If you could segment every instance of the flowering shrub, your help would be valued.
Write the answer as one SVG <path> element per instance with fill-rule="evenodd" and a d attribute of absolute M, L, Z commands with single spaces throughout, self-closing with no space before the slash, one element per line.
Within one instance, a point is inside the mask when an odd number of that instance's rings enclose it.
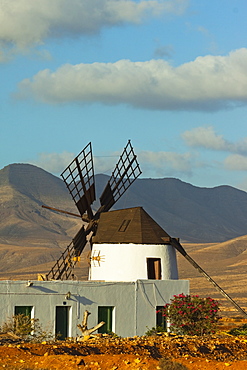
<path fill-rule="evenodd" d="M 218 315 L 219 307 L 218 302 L 211 298 L 201 298 L 197 295 L 193 296 L 181 294 L 175 295 L 170 304 L 165 304 L 163 311 L 163 315 L 170 321 L 171 325 L 171 331 L 179 334 L 190 335 L 196 335 L 211 334 L 215 333 L 216 328 L 218 321 L 220 318 Z"/>

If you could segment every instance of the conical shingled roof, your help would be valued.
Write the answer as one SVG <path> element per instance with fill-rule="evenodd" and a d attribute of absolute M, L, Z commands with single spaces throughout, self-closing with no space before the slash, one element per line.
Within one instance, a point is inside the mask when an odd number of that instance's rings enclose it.
<path fill-rule="evenodd" d="M 93 239 L 93 243 L 123 243 L 146 244 L 163 244 L 169 241 L 169 235 L 150 217 L 142 207 L 134 207 L 136 208 L 131 208 L 112 211 L 100 214 L 100 217 L 97 232 Z"/>

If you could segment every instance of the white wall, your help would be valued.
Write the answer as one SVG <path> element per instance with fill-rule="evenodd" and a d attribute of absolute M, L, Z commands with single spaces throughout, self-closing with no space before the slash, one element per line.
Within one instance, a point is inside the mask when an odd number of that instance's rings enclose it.
<path fill-rule="evenodd" d="M 91 314 L 88 321 L 88 328 L 95 326 L 98 322 L 98 306 L 110 306 L 114 307 L 115 321 L 113 326 L 116 333 L 123 337 L 146 334 L 147 328 L 151 328 L 156 326 L 156 307 L 164 305 L 169 302 L 173 295 L 182 293 L 189 294 L 189 282 L 181 280 L 138 280 L 135 282 L 107 282 L 85 281 L 34 281 L 32 287 L 26 287 L 26 281 L 0 281 L 0 326 L 10 317 L 14 314 L 14 307 L 20 305 L 34 307 L 34 317 L 39 319 L 42 325 L 47 331 L 50 330 L 55 334 L 55 318 L 56 306 L 65 306 L 70 307 L 70 322 L 69 335 L 75 337 L 81 334 L 76 325 L 82 322 L 84 310 L 88 310 Z M 64 298 L 69 291 L 71 298 L 67 300 Z"/>
<path fill-rule="evenodd" d="M 91 268 L 89 274 L 89 280 L 121 281 L 135 281 L 139 279 L 147 279 L 147 258 L 161 258 L 161 270 L 162 280 L 173 279 L 178 279 L 178 273 L 176 255 L 175 249 L 170 245 L 148 245 L 134 244 L 128 243 L 130 244 L 93 244 L 92 255 L 93 258 L 100 256 L 100 260 L 99 264 L 96 260 L 91 260 Z"/>

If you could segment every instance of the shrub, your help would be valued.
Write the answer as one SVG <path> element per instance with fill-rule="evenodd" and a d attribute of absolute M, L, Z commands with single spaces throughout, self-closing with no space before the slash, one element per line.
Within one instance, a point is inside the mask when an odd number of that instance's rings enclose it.
<path fill-rule="evenodd" d="M 176 362 L 174 362 L 171 360 L 166 358 L 162 358 L 159 362 L 159 366 L 161 370 L 187 370 L 188 368 L 184 365 L 180 363 Z"/>
<path fill-rule="evenodd" d="M 163 326 L 155 326 L 157 327 L 153 327 L 150 329 L 147 327 L 148 330 L 147 331 L 145 334 L 145 335 L 150 336 L 154 336 L 160 333 L 164 333 L 167 332 L 167 329 L 162 327 Z"/>
<path fill-rule="evenodd" d="M 198 335 L 211 334 L 215 333 L 216 328 L 218 322 L 220 318 L 218 315 L 219 307 L 218 302 L 211 298 L 201 298 L 197 295 L 193 296 L 181 294 L 175 295 L 170 304 L 166 304 L 163 309 L 163 315 L 170 321 L 171 325 L 171 331 L 178 334 L 189 335 Z"/>
<path fill-rule="evenodd" d="M 44 340 L 48 340 L 53 338 L 53 337 L 50 331 L 43 330 L 39 322 L 39 319 L 34 319 L 27 316 L 23 314 L 19 314 L 8 318 L 6 322 L 2 325 L 1 330 L 3 332 L 8 332 L 12 333 L 25 340 L 36 342 L 40 342 Z"/>
<path fill-rule="evenodd" d="M 233 335 L 234 336 L 246 336 L 247 334 L 247 324 L 244 324 L 236 328 L 231 329 L 229 332 L 229 334 Z"/>

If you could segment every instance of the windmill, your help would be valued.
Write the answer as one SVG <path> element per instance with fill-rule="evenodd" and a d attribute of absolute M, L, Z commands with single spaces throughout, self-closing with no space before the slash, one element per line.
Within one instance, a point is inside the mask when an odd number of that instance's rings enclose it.
<path fill-rule="evenodd" d="M 96 199 L 92 147 L 90 143 L 85 147 L 63 172 L 61 175 L 72 197 L 80 215 L 46 206 L 42 207 L 79 217 L 88 225 L 82 226 L 50 271 L 44 277 L 45 280 L 60 280 L 69 279 L 72 275 L 73 269 L 80 258 L 80 256 L 88 242 L 92 245 L 92 238 L 96 234 L 100 217 L 101 214 L 109 211 L 141 173 L 137 159 L 130 141 L 129 140 L 120 157 L 113 172 L 100 197 L 100 208 L 94 213 L 91 206 Z M 159 227 L 162 231 L 161 234 L 160 243 L 170 245 L 185 257 L 189 263 L 201 273 L 234 307 L 243 315 L 247 318 L 247 313 L 198 265 L 187 253 L 177 239 L 172 237 Z M 99 252 L 91 254 L 88 258 L 90 262 L 97 263 L 100 267 L 100 262 L 104 261 L 105 256 L 101 256 Z M 127 228 L 128 224 L 123 226 Z"/>
<path fill-rule="evenodd" d="M 114 205 L 141 173 L 134 150 L 129 140 L 121 155 L 111 176 L 104 189 L 102 194 L 99 199 L 100 203 L 99 209 L 94 213 L 91 206 L 96 199 L 92 146 L 90 142 L 68 166 L 61 175 L 72 197 L 79 212 L 79 215 L 64 211 L 59 210 L 51 207 L 44 206 L 42 207 L 80 217 L 87 225 L 82 227 L 72 240 L 50 271 L 45 276 L 45 280 L 62 280 L 70 278 L 74 267 L 79 260 L 81 254 L 86 246 L 87 242 L 91 243 L 92 236 L 96 233 L 98 221 L 101 213 L 106 212 Z"/>

